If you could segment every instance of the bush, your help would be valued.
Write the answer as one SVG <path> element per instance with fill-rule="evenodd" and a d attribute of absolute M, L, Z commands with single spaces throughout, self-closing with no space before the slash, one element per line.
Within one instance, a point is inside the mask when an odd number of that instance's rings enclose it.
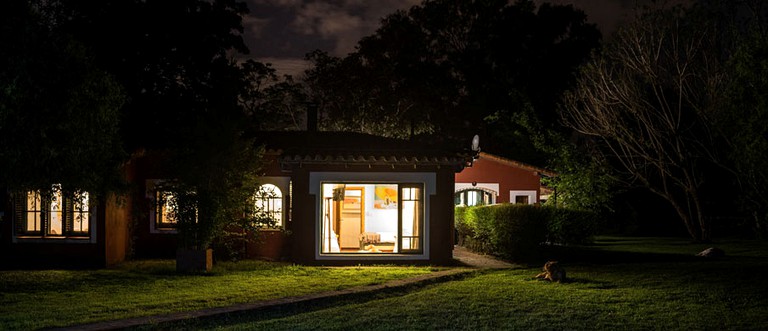
<path fill-rule="evenodd" d="M 547 228 L 547 217 L 542 208 L 530 205 L 501 204 L 493 206 L 493 231 L 491 237 L 491 245 L 498 256 L 508 259 L 522 261 L 531 259 L 537 256 L 538 248 L 541 243 L 545 241 Z"/>
<path fill-rule="evenodd" d="M 455 224 L 459 236 L 458 243 L 463 246 L 480 253 L 492 254 L 506 259 L 520 261 L 529 261 L 538 258 L 539 249 L 542 244 L 546 242 L 553 244 L 580 244 L 589 242 L 597 229 L 597 218 L 594 213 L 563 208 L 547 207 L 513 204 L 499 204 L 495 205 L 471 207 L 457 207 L 455 214 Z"/>
<path fill-rule="evenodd" d="M 467 247 L 480 253 L 493 254 L 494 250 L 491 244 L 491 238 L 493 230 L 493 206 L 479 206 L 475 207 L 469 207 L 469 209 L 466 216 L 467 224 L 471 229 L 472 236 L 466 238 Z"/>
<path fill-rule="evenodd" d="M 455 208 L 454 218 L 455 216 L 455 227 L 457 235 L 457 244 L 461 246 L 466 246 L 466 238 L 471 237 L 474 235 L 473 227 L 468 224 L 467 215 L 468 211 L 470 207 L 463 206 L 459 206 Z"/>

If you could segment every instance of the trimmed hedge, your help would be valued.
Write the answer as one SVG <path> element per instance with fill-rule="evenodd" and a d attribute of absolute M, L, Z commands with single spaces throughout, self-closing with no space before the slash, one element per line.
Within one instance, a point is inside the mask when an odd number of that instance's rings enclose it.
<path fill-rule="evenodd" d="M 597 230 L 597 218 L 594 213 L 547 206 L 543 207 L 530 205 L 510 204 L 499 204 L 495 205 L 471 207 L 456 207 L 455 216 L 455 224 L 458 236 L 458 244 L 477 252 L 495 255 L 506 259 L 523 261 L 537 258 L 539 249 L 542 244 L 559 244 L 559 245 L 588 243 Z"/>

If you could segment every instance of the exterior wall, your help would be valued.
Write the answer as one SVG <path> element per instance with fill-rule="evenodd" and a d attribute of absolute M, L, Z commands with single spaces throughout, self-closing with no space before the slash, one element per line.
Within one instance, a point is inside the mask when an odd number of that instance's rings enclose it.
<path fill-rule="evenodd" d="M 455 179 L 456 183 L 498 183 L 499 189 L 496 203 L 505 203 L 510 202 L 510 191 L 536 191 L 536 202 L 539 202 L 540 177 L 536 172 L 524 169 L 497 161 L 490 158 L 485 158 L 481 157 L 473 162 L 472 167 L 465 168 L 462 172 L 456 174 Z"/>
<path fill-rule="evenodd" d="M 430 224 L 430 263 L 438 265 L 447 265 L 451 263 L 453 259 L 454 233 L 454 207 L 453 203 L 454 183 L 455 172 L 443 168 L 437 172 L 436 193 L 432 198 L 430 202 L 431 217 Z"/>
<path fill-rule="evenodd" d="M 130 241 L 132 252 L 136 258 L 175 258 L 177 245 L 175 232 L 154 233 L 151 231 L 150 216 L 152 209 L 152 201 L 147 195 L 147 180 L 171 178 L 168 174 L 164 173 L 158 166 L 163 159 L 163 155 L 149 153 L 136 158 L 132 161 L 133 186 L 128 200 L 130 204 L 127 212 L 131 215 L 133 224 Z"/>
<path fill-rule="evenodd" d="M 303 264 L 314 264 L 315 260 L 314 255 L 314 247 L 316 243 L 315 232 L 315 221 L 318 216 L 315 206 L 316 196 L 308 193 L 310 191 L 309 178 L 309 172 L 305 169 L 294 169 L 292 174 L 293 188 L 293 202 L 292 221 L 286 225 L 287 229 L 291 232 L 290 239 L 290 257 L 292 261 Z"/>
<path fill-rule="evenodd" d="M 112 194 L 106 198 L 106 206 L 104 214 L 105 220 L 104 228 L 105 264 L 109 266 L 125 261 L 130 250 L 130 232 L 129 234 L 131 216 L 130 212 L 131 200 L 131 196 L 120 196 Z"/>

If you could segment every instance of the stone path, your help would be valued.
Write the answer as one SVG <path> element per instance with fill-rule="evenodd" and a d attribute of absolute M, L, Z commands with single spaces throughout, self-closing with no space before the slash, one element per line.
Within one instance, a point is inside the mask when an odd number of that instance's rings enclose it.
<path fill-rule="evenodd" d="M 515 267 L 515 265 L 504 261 L 499 260 L 489 255 L 482 255 L 472 252 L 461 246 L 455 246 L 454 248 L 453 255 L 454 259 L 463 264 L 469 267 L 484 269 L 491 269 L 510 268 Z"/>
<path fill-rule="evenodd" d="M 356 287 L 341 290 L 316 293 L 301 296 L 281 298 L 237 305 L 160 315 L 139 317 L 119 320 L 101 322 L 56 329 L 57 330 L 115 330 L 167 322 L 179 321 L 188 319 L 205 317 L 270 308 L 286 305 L 302 303 L 309 303 L 316 300 L 337 299 L 364 293 L 386 290 L 392 290 L 409 286 L 443 282 L 460 278 L 478 270 L 487 269 L 498 269 L 515 267 L 515 265 L 495 259 L 489 256 L 473 253 L 462 247 L 456 246 L 453 254 L 459 268 L 455 268 L 404 279 L 390 281 L 382 284 Z"/>

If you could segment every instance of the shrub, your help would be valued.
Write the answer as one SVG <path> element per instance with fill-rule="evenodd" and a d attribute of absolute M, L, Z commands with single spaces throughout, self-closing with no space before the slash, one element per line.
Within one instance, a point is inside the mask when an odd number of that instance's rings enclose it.
<path fill-rule="evenodd" d="M 495 254 L 503 258 L 521 261 L 536 258 L 539 245 L 546 239 L 547 221 L 546 215 L 541 208 L 530 205 L 500 204 L 493 207 L 493 230 L 490 239 L 490 243 L 493 248 Z"/>
<path fill-rule="evenodd" d="M 470 207 L 467 213 L 466 218 L 468 224 L 472 230 L 472 235 L 467 238 L 467 247 L 475 251 L 488 254 L 494 253 L 494 251 L 490 239 L 494 230 L 493 227 L 493 210 L 494 206 L 479 206 L 475 207 Z"/>
<path fill-rule="evenodd" d="M 455 228 L 458 236 L 457 240 L 457 244 L 461 246 L 466 246 L 466 239 L 474 235 L 474 231 L 472 227 L 468 222 L 467 217 L 468 212 L 471 207 L 459 206 L 455 208 L 454 216 L 455 218 Z"/>
<path fill-rule="evenodd" d="M 563 208 L 547 207 L 513 204 L 499 204 L 495 205 L 471 207 L 457 207 L 455 213 L 455 223 L 459 237 L 458 244 L 480 253 L 492 254 L 507 259 L 519 261 L 529 261 L 538 258 L 539 249 L 542 243 L 571 244 L 580 244 L 590 242 L 598 227 L 598 219 L 595 213 Z"/>

